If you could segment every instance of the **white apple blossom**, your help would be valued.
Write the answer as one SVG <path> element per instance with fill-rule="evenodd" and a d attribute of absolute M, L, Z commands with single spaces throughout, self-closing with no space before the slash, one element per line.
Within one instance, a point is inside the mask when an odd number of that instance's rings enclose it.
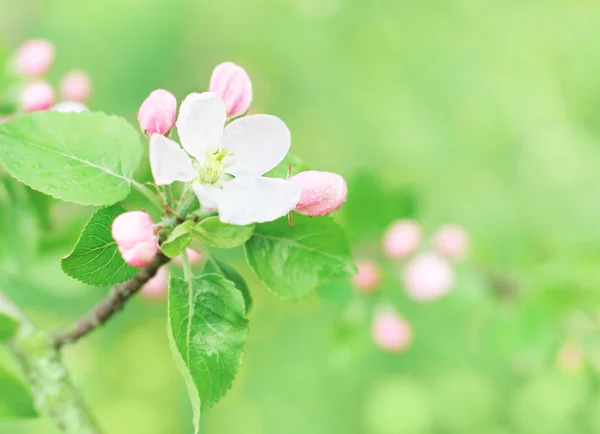
<path fill-rule="evenodd" d="M 214 93 L 206 92 L 201 94 L 192 93 L 182 102 L 176 125 L 183 149 L 175 142 L 159 134 L 152 134 L 150 142 L 150 162 L 156 185 L 168 185 L 175 181 L 192 182 L 194 191 L 203 207 L 217 210 L 222 222 L 239 225 L 271 221 L 290 213 L 300 199 L 303 190 L 299 185 L 280 179 L 261 177 L 281 162 L 288 152 L 291 142 L 290 132 L 284 122 L 275 116 L 265 115 L 253 115 L 234 120 L 225 127 L 227 114 L 223 101 Z"/>

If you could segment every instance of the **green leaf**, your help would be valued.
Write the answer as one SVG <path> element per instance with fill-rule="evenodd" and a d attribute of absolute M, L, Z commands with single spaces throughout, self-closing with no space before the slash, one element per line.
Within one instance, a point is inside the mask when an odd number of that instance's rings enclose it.
<path fill-rule="evenodd" d="M 292 168 L 291 173 L 293 175 L 303 171 L 309 170 L 309 167 L 305 164 L 303 160 L 296 156 L 292 154 L 288 153 L 284 159 L 274 168 L 263 176 L 274 178 L 280 178 L 284 179 L 288 177 L 289 173 L 289 166 L 291 165 Z"/>
<path fill-rule="evenodd" d="M 253 234 L 255 225 L 239 226 L 221 222 L 218 217 L 209 217 L 197 224 L 195 230 L 202 240 L 213 247 L 224 248 L 232 248 L 244 244 Z"/>
<path fill-rule="evenodd" d="M 124 199 L 129 194 L 133 173 L 138 166 L 141 155 L 141 147 L 137 131 L 123 119 L 101 113 L 58 113 L 50 111 L 42 111 L 18 117 L 0 126 L 0 158 L 11 175 L 35 189 L 59 199 L 86 205 L 109 205 Z"/>
<path fill-rule="evenodd" d="M 194 423 L 198 432 L 199 419 L 201 411 L 205 411 L 219 401 L 231 387 L 241 361 L 244 343 L 248 332 L 248 326 L 244 311 L 244 302 L 242 296 L 233 283 L 216 274 L 208 274 L 194 279 L 189 282 L 171 275 L 169 285 L 169 322 L 173 343 L 176 349 L 175 359 L 183 373 L 194 409 Z"/>
<path fill-rule="evenodd" d="M 244 246 L 248 262 L 259 278 L 276 294 L 285 299 L 297 299 L 307 294 L 318 287 L 332 280 L 349 277 L 356 272 L 346 235 L 342 228 L 329 217 L 313 218 L 297 215 L 294 220 L 294 226 L 290 228 L 286 217 L 273 222 L 257 225 L 254 235 Z"/>
<path fill-rule="evenodd" d="M 10 338 L 15 334 L 19 327 L 20 323 L 18 320 L 0 311 L 0 342 L 1 342 Z"/>
<path fill-rule="evenodd" d="M 24 384 L 10 372 L 0 365 L 0 420 L 7 419 L 29 418 L 38 416 L 36 411 L 35 411 L 32 398 L 28 390 Z"/>
<path fill-rule="evenodd" d="M 108 286 L 131 279 L 139 270 L 125 263 L 112 236 L 111 226 L 115 218 L 126 211 L 122 205 L 118 204 L 107 207 L 100 208 L 90 219 L 84 228 L 72 252 L 66 257 L 61 260 L 61 268 L 69 276 L 89 285 L 100 286 Z"/>
<path fill-rule="evenodd" d="M 234 268 L 223 262 L 217 260 L 210 256 L 205 265 L 204 273 L 215 273 L 223 276 L 234 283 L 236 287 L 241 293 L 244 299 L 246 312 L 250 311 L 252 304 L 252 299 L 250 291 L 244 279 Z"/>
<path fill-rule="evenodd" d="M 196 224 L 192 221 L 186 221 L 176 227 L 166 241 L 161 245 L 161 249 L 165 255 L 171 258 L 174 258 L 178 256 L 189 246 L 193 239 L 194 234 L 193 230 Z"/>

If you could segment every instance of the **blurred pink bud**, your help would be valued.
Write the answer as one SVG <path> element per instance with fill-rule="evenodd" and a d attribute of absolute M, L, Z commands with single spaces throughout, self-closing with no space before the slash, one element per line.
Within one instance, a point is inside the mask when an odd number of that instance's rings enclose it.
<path fill-rule="evenodd" d="M 564 371 L 571 372 L 576 372 L 580 370 L 584 367 L 585 361 L 583 348 L 579 345 L 574 343 L 566 343 L 561 346 L 558 352 L 557 357 L 557 361 L 559 365 Z"/>
<path fill-rule="evenodd" d="M 303 188 L 301 198 L 295 209 L 298 213 L 309 216 L 322 216 L 337 210 L 343 205 L 346 200 L 348 191 L 345 180 L 339 175 L 330 172 L 310 171 L 305 171 L 291 177 L 287 180 L 298 184 Z"/>
<path fill-rule="evenodd" d="M 187 247 L 186 251 L 191 265 L 196 265 L 203 261 L 203 255 L 200 253 L 192 249 L 188 248 Z M 177 257 L 173 259 L 173 262 L 178 265 L 182 265 L 182 260 L 181 256 L 177 256 Z"/>
<path fill-rule="evenodd" d="M 237 65 L 231 62 L 226 62 L 219 65 L 214 69 L 211 77 L 209 90 L 219 95 L 226 105 L 228 117 L 237 117 L 244 114 L 248 110 L 252 100 L 252 84 L 248 75 L 244 69 Z"/>
<path fill-rule="evenodd" d="M 87 100 L 91 94 L 91 81 L 87 73 L 82 70 L 74 70 L 65 75 L 61 81 L 61 85 L 60 86 L 62 98 L 66 100 L 77 101 L 82 102 Z"/>
<path fill-rule="evenodd" d="M 126 263 L 137 268 L 142 268 L 148 265 L 152 261 L 158 250 L 158 240 L 154 232 L 154 227 L 151 217 L 146 213 L 142 211 L 133 211 L 119 215 L 114 221 L 112 227 L 112 235 Z"/>
<path fill-rule="evenodd" d="M 15 60 L 15 65 L 16 71 L 20 74 L 28 76 L 37 76 L 42 75 L 48 71 L 55 59 L 55 47 L 51 42 L 41 39 L 25 41 L 17 50 Z"/>
<path fill-rule="evenodd" d="M 399 352 L 405 350 L 410 344 L 412 340 L 412 330 L 410 324 L 402 317 L 394 312 L 389 311 L 378 314 L 374 320 L 372 327 L 372 335 L 375 342 L 379 347 L 387 351 L 394 352 Z"/>
<path fill-rule="evenodd" d="M 357 261 L 357 273 L 352 278 L 354 285 L 362 292 L 371 292 L 375 290 L 379 284 L 381 279 L 381 270 L 379 266 L 376 262 L 366 259 Z"/>
<path fill-rule="evenodd" d="M 142 104 L 138 113 L 138 120 L 142 131 L 149 135 L 156 133 L 158 134 L 165 135 L 170 132 L 174 125 L 175 121 L 177 106 L 177 101 L 174 95 L 168 91 L 163 89 L 159 89 L 152 92 Z"/>
<path fill-rule="evenodd" d="M 162 298 L 166 296 L 168 291 L 168 269 L 164 266 L 159 268 L 155 276 L 146 282 L 143 286 L 141 290 L 141 295 L 147 298 L 153 299 Z"/>
<path fill-rule="evenodd" d="M 58 103 L 51 108 L 52 111 L 64 113 L 74 113 L 85 112 L 89 111 L 88 107 L 84 104 L 80 102 L 76 101 L 65 101 Z"/>
<path fill-rule="evenodd" d="M 467 254 L 469 246 L 469 238 L 465 229 L 460 226 L 448 224 L 441 227 L 438 230 L 434 235 L 433 240 L 434 247 L 437 252 L 451 260 L 458 261 L 465 258 Z"/>
<path fill-rule="evenodd" d="M 32 112 L 50 109 L 54 102 L 54 91 L 50 85 L 43 81 L 36 81 L 26 85 L 21 94 L 21 105 L 24 111 L 28 112 Z"/>
<path fill-rule="evenodd" d="M 451 266 L 444 258 L 432 253 L 425 253 L 416 257 L 407 263 L 403 270 L 403 282 L 409 295 L 414 299 L 418 301 L 431 301 L 436 299 L 447 293 L 451 288 L 454 282 L 454 272 Z"/>
<path fill-rule="evenodd" d="M 400 259 L 405 257 L 417 250 L 421 242 L 422 236 L 422 230 L 420 226 L 417 222 L 410 220 L 398 220 L 389 227 L 384 236 L 383 244 L 385 253 L 391 258 Z"/>

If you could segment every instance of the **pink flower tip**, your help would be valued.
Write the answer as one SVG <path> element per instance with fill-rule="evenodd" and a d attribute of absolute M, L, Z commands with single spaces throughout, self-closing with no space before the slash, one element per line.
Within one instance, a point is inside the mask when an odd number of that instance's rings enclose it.
<path fill-rule="evenodd" d="M 421 242 L 422 236 L 422 230 L 420 226 L 417 222 L 410 220 L 398 220 L 391 225 L 384 235 L 383 246 L 385 253 L 391 258 L 396 259 L 400 259 L 404 258 L 417 250 Z"/>
<path fill-rule="evenodd" d="M 141 295 L 149 299 L 158 299 L 163 298 L 167 295 L 168 291 L 168 269 L 164 266 L 159 268 L 155 276 L 148 280 L 143 286 L 141 290 Z"/>
<path fill-rule="evenodd" d="M 187 247 L 186 251 L 191 265 L 196 265 L 200 263 L 201 263 L 204 258 L 204 256 L 200 253 L 192 249 L 188 248 Z M 181 256 L 177 256 L 177 257 L 173 259 L 173 262 L 178 265 L 182 265 L 182 260 Z"/>
<path fill-rule="evenodd" d="M 28 112 L 32 112 L 50 109 L 54 103 L 55 97 L 53 88 L 45 81 L 37 81 L 27 84 L 23 89 L 21 95 L 21 105 L 24 111 Z"/>
<path fill-rule="evenodd" d="M 171 131 L 175 123 L 177 105 L 177 101 L 174 95 L 168 91 L 163 89 L 159 89 L 152 92 L 141 105 L 138 114 L 138 118 L 139 124 L 143 132 L 149 135 L 156 134 L 165 135 Z"/>
<path fill-rule="evenodd" d="M 252 84 L 248 75 L 243 68 L 231 62 L 226 62 L 215 67 L 211 76 L 209 90 L 219 95 L 224 102 L 227 110 L 228 117 L 237 117 L 244 114 L 248 110 L 252 100 Z"/>
<path fill-rule="evenodd" d="M 90 97 L 92 87 L 90 78 L 86 72 L 82 70 L 74 70 L 65 75 L 61 81 L 60 87 L 62 98 L 66 100 L 84 102 Z"/>
<path fill-rule="evenodd" d="M 55 58 L 55 47 L 50 41 L 42 39 L 35 39 L 24 42 L 17 50 L 15 60 L 15 66 L 17 73 L 28 76 L 38 76 L 42 75 L 48 71 L 53 63 Z"/>
<path fill-rule="evenodd" d="M 407 263 L 402 272 L 402 279 L 406 290 L 410 297 L 418 301 L 432 301 L 437 299 L 449 292 L 454 282 L 454 271 L 451 265 L 442 257 L 433 253 L 425 253 L 417 256 Z"/>
<path fill-rule="evenodd" d="M 456 261 L 464 259 L 468 252 L 470 242 L 467 231 L 463 227 L 456 225 L 448 224 L 439 228 L 433 237 L 433 241 L 434 247 L 437 252 L 451 260 Z"/>
<path fill-rule="evenodd" d="M 296 183 L 302 187 L 302 194 L 300 200 L 295 208 L 298 213 L 309 216 L 322 216 L 339 209 L 346 201 L 348 192 L 346 183 L 343 177 L 334 173 L 315 171 L 305 171 L 291 177 L 288 181 Z"/>
<path fill-rule="evenodd" d="M 379 284 L 381 279 L 381 270 L 378 264 L 372 260 L 365 259 L 357 261 L 357 273 L 352 278 L 353 283 L 359 291 L 367 293 L 373 292 Z"/>
<path fill-rule="evenodd" d="M 137 268 L 142 268 L 148 265 L 152 261 L 158 250 L 158 239 L 154 232 L 154 226 L 151 217 L 146 213 L 142 211 L 135 211 L 122 214 L 115 219 L 112 226 L 112 235 L 126 263 Z"/>
<path fill-rule="evenodd" d="M 403 317 L 392 311 L 379 313 L 375 318 L 372 325 L 372 335 L 375 342 L 381 349 L 391 352 L 400 352 L 406 349 L 412 341 L 412 329 L 409 323 Z"/>

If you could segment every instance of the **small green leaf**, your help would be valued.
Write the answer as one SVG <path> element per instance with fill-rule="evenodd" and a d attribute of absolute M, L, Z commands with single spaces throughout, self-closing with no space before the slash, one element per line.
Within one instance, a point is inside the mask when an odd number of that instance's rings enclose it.
<path fill-rule="evenodd" d="M 0 343 L 10 338 L 15 334 L 19 327 L 20 323 L 18 320 L 0 311 Z"/>
<path fill-rule="evenodd" d="M 218 217 L 209 217 L 197 224 L 195 230 L 202 240 L 213 247 L 224 248 L 232 248 L 244 244 L 253 234 L 255 225 L 239 226 L 221 222 Z"/>
<path fill-rule="evenodd" d="M 112 236 L 111 226 L 115 218 L 126 211 L 122 205 L 118 204 L 107 207 L 100 208 L 90 219 L 84 228 L 72 252 L 66 257 L 61 260 L 61 268 L 69 276 L 89 285 L 100 286 L 108 286 L 131 279 L 139 270 L 125 263 Z"/>
<path fill-rule="evenodd" d="M 186 221 L 176 227 L 166 241 L 161 245 L 161 249 L 165 255 L 171 258 L 174 258 L 178 256 L 189 246 L 193 239 L 194 234 L 193 231 L 196 224 L 192 221 Z"/>
<path fill-rule="evenodd" d="M 252 299 L 250 291 L 244 279 L 234 268 L 223 262 L 217 260 L 210 256 L 205 265 L 204 273 L 215 273 L 223 276 L 234 283 L 237 289 L 241 292 L 244 299 L 246 312 L 250 311 L 252 304 Z"/>
<path fill-rule="evenodd" d="M 293 228 L 289 226 L 287 218 L 283 218 L 273 222 L 257 225 L 253 237 L 244 245 L 248 262 L 259 278 L 276 294 L 285 299 L 298 299 L 320 286 L 332 280 L 349 277 L 356 272 L 346 235 L 342 228 L 329 217 L 313 218 L 297 215 L 294 220 Z"/>
<path fill-rule="evenodd" d="M 172 342 L 176 349 L 175 360 L 182 372 L 188 388 L 194 411 L 194 423 L 198 432 L 199 419 L 201 411 L 205 411 L 219 401 L 231 387 L 241 361 L 244 343 L 248 332 L 248 325 L 245 317 L 243 297 L 233 283 L 216 274 L 208 274 L 194 279 L 189 282 L 174 276 L 170 276 L 169 289 L 169 320 Z"/>
<path fill-rule="evenodd" d="M 34 408 L 32 397 L 24 384 L 10 372 L 0 365 L 0 420 L 37 417 L 37 413 Z"/>
<path fill-rule="evenodd" d="M 303 160 L 296 156 L 290 153 L 288 153 L 284 159 L 274 168 L 263 176 L 274 178 L 280 178 L 284 179 L 288 177 L 289 173 L 289 166 L 291 165 L 292 169 L 291 171 L 292 176 L 300 172 L 304 171 L 309 170 L 309 167 L 305 164 Z"/>
<path fill-rule="evenodd" d="M 59 113 L 51 111 L 42 111 L 17 117 L 0 126 L 0 158 L 11 175 L 35 189 L 59 199 L 86 205 L 109 205 L 124 199 L 129 194 L 133 173 L 138 166 L 142 154 L 138 132 L 123 119 L 101 113 Z"/>

